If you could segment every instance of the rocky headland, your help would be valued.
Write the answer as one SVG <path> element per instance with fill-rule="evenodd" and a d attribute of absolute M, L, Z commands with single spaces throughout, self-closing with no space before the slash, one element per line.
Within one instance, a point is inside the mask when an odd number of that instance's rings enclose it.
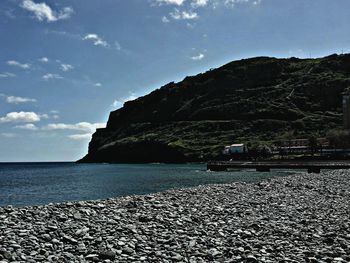
<path fill-rule="evenodd" d="M 14 208 L 10 207 L 0 208 L 0 262 L 187 262 L 350 262 L 350 172 L 345 170 L 324 172 L 320 174 L 298 174 L 285 177 L 279 177 L 252 184 L 241 183 L 201 186 L 193 188 L 173 190 L 155 194 L 94 201 L 72 202 L 35 207 Z"/>
<path fill-rule="evenodd" d="M 123 107 L 110 113 L 106 128 L 97 130 L 90 141 L 88 154 L 79 161 L 81 162 L 133 163 L 154 162 L 193 162 L 220 159 L 223 147 L 233 143 L 270 144 L 292 138 L 325 137 L 329 131 L 342 128 L 342 94 L 350 85 L 350 54 L 344 54 L 315 59 L 280 59 L 269 57 L 259 57 L 234 61 L 220 67 L 195 76 L 190 76 L 177 83 L 171 82 L 145 96 L 126 102 Z"/>

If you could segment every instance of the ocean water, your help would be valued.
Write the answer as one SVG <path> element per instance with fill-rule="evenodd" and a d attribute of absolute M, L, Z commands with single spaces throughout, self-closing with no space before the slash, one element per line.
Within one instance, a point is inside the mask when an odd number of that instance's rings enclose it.
<path fill-rule="evenodd" d="M 291 171 L 275 171 L 268 173 L 262 173 L 248 170 L 224 172 L 206 172 L 206 164 L 87 164 L 62 163 L 0 163 L 0 206 L 5 206 L 9 205 L 18 206 L 39 205 L 69 201 L 91 200 L 102 199 L 121 196 L 145 194 L 162 191 L 173 188 L 178 188 L 196 186 L 206 184 L 227 183 L 239 181 L 250 182 L 254 182 L 274 176 L 283 176 L 288 175 Z"/>

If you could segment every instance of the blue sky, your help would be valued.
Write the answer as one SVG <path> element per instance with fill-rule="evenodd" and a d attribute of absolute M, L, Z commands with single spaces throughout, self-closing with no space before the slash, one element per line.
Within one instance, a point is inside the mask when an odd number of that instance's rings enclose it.
<path fill-rule="evenodd" d="M 89 140 L 96 127 L 103 127 L 108 118 L 109 112 L 122 106 L 123 102 L 145 94 L 171 81 L 179 81 L 188 75 L 193 75 L 221 65 L 233 60 L 255 56 L 296 57 L 318 57 L 335 53 L 350 52 L 350 1 L 342 0 L 155 0 L 0 0 L 0 161 L 57 161 L 76 160 L 86 153 Z"/>

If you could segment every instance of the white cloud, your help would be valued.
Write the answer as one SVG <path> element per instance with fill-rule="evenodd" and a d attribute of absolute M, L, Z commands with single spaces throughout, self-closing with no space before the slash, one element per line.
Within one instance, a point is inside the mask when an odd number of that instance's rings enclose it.
<path fill-rule="evenodd" d="M 41 118 L 48 119 L 49 118 L 48 114 L 43 114 L 39 115 Z"/>
<path fill-rule="evenodd" d="M 202 60 L 205 56 L 205 55 L 201 53 L 196 56 L 192 56 L 191 59 L 194 60 Z"/>
<path fill-rule="evenodd" d="M 191 6 L 194 8 L 203 7 L 207 5 L 209 1 L 210 0 L 194 0 L 193 2 L 192 0 Z"/>
<path fill-rule="evenodd" d="M 100 83 L 95 83 L 94 86 L 98 87 L 102 87 L 102 84 Z"/>
<path fill-rule="evenodd" d="M 46 35 L 47 34 L 53 34 L 68 38 L 74 39 L 77 40 L 88 41 L 92 43 L 93 45 L 102 47 L 107 48 L 115 49 L 119 51 L 123 49 L 122 46 L 117 40 L 111 43 L 110 43 L 97 34 L 93 33 L 81 35 L 80 34 L 76 34 L 65 31 L 45 30 Z M 55 61 L 59 63 L 61 62 Z"/>
<path fill-rule="evenodd" d="M 49 124 L 45 127 L 42 129 L 47 130 L 73 130 L 85 132 L 86 133 L 69 135 L 67 137 L 73 140 L 81 140 L 90 139 L 93 133 L 99 128 L 105 128 L 107 124 L 103 123 L 94 123 L 84 122 L 80 122 L 75 124 L 55 123 Z"/>
<path fill-rule="evenodd" d="M 123 101 L 119 100 L 114 100 L 112 104 L 110 105 L 115 108 L 120 107 L 123 105 Z"/>
<path fill-rule="evenodd" d="M 18 67 L 24 69 L 28 69 L 30 68 L 30 64 L 24 63 L 23 64 L 17 61 L 13 60 L 9 60 L 8 62 L 7 60 L 7 64 L 11 66 Z"/>
<path fill-rule="evenodd" d="M 182 19 L 189 20 L 196 19 L 198 18 L 198 14 L 194 12 L 190 12 L 184 11 L 182 13 Z"/>
<path fill-rule="evenodd" d="M 50 73 L 43 75 L 42 78 L 43 79 L 47 81 L 53 79 L 63 79 L 63 77 L 58 74 L 53 74 Z"/>
<path fill-rule="evenodd" d="M 55 110 L 51 110 L 50 113 L 50 118 L 55 119 L 59 119 L 60 118 L 59 113 L 59 111 Z"/>
<path fill-rule="evenodd" d="M 41 61 L 39 62 L 45 63 L 49 62 L 49 59 L 47 57 L 43 57 L 37 60 Z"/>
<path fill-rule="evenodd" d="M 74 69 L 74 67 L 72 65 L 68 64 L 61 64 L 61 70 L 66 72 L 67 71 Z"/>
<path fill-rule="evenodd" d="M 15 122 L 36 122 L 40 121 L 41 117 L 41 115 L 39 115 L 33 112 L 26 112 L 20 111 L 22 112 L 11 112 L 6 114 L 6 116 L 2 117 L 0 117 L 0 123 Z"/>
<path fill-rule="evenodd" d="M 135 93 L 131 93 L 128 97 L 123 98 L 114 100 L 111 106 L 115 108 L 119 108 L 119 107 L 123 106 L 124 103 L 128 101 L 131 101 L 137 99 L 137 97 Z"/>
<path fill-rule="evenodd" d="M 176 6 L 173 12 L 171 12 L 166 16 L 162 16 L 161 20 L 164 24 L 170 22 L 169 18 L 177 20 L 190 20 L 197 19 L 201 16 L 199 16 L 200 9 L 206 8 L 210 8 L 214 10 L 218 7 L 221 6 L 225 8 L 232 8 L 242 4 L 259 5 L 263 0 L 150 0 L 152 6 L 161 6 L 166 4 Z M 190 24 L 190 29 L 194 26 Z"/>
<path fill-rule="evenodd" d="M 186 26 L 190 29 L 192 29 L 196 26 L 193 24 L 188 22 L 187 24 L 186 22 Z"/>
<path fill-rule="evenodd" d="M 162 22 L 164 23 L 168 23 L 171 21 L 165 16 L 162 17 Z"/>
<path fill-rule="evenodd" d="M 40 21 L 54 22 L 56 21 L 70 18 L 74 11 L 71 7 L 65 7 L 61 10 L 59 11 L 55 11 L 49 6 L 44 2 L 40 3 L 36 3 L 31 0 L 23 0 L 22 4 L 20 6 L 24 9 L 33 13 L 34 13 L 35 17 Z"/>
<path fill-rule="evenodd" d="M 230 7 L 234 7 L 238 4 L 249 4 L 249 3 L 254 5 L 258 5 L 260 4 L 262 0 L 225 0 L 224 3 L 225 6 Z"/>
<path fill-rule="evenodd" d="M 96 46 L 108 47 L 109 46 L 108 42 L 105 41 L 100 37 L 96 34 L 88 34 L 81 39 L 83 40 L 91 40 L 94 44 Z"/>
<path fill-rule="evenodd" d="M 116 42 L 113 44 L 115 44 L 115 48 L 118 50 L 121 50 L 122 48 L 119 42 L 118 41 L 114 41 Z"/>
<path fill-rule="evenodd" d="M 73 140 L 90 140 L 92 135 L 91 133 L 88 133 L 84 134 L 78 134 L 68 135 L 67 137 Z"/>
<path fill-rule="evenodd" d="M 70 18 L 73 13 L 74 15 L 74 11 L 72 7 L 64 7 L 60 13 L 59 12 L 58 20 L 65 19 L 66 19 Z"/>
<path fill-rule="evenodd" d="M 152 2 L 155 3 L 156 3 L 160 5 L 164 4 L 171 5 L 176 5 L 180 6 L 184 4 L 183 3 L 186 1 L 184 0 L 156 0 Z"/>
<path fill-rule="evenodd" d="M 78 122 L 80 123 L 73 124 L 57 123 L 49 124 L 43 129 L 50 130 L 75 130 L 88 132 L 92 133 L 93 131 L 94 133 L 97 128 L 103 128 L 107 125 L 104 123 L 96 123 L 82 122 Z"/>
<path fill-rule="evenodd" d="M 32 130 L 33 131 L 38 130 L 38 127 L 31 123 L 27 123 L 29 124 L 19 125 L 15 126 L 15 128 L 20 129 L 28 130 Z"/>
<path fill-rule="evenodd" d="M 30 102 L 34 102 L 38 101 L 36 99 L 21 97 L 11 96 L 7 96 L 6 100 L 8 103 L 15 104 Z"/>
<path fill-rule="evenodd" d="M 68 38 L 75 39 L 79 39 L 79 41 L 82 37 L 81 35 L 65 31 L 49 30 L 47 29 L 43 32 L 46 34 L 52 34 L 65 37 Z M 57 60 L 56 61 L 57 63 Z"/>
<path fill-rule="evenodd" d="M 2 73 L 0 73 L 0 78 L 3 78 L 16 77 L 16 75 L 12 73 L 6 72 Z"/>
<path fill-rule="evenodd" d="M 173 12 L 169 13 L 169 14 L 173 19 L 178 20 L 191 20 L 199 18 L 198 14 L 196 12 L 188 11 L 179 11 L 179 10 L 175 8 Z"/>

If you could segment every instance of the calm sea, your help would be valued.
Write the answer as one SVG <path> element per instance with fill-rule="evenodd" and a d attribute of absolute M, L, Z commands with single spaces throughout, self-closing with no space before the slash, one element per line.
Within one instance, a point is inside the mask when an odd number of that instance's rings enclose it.
<path fill-rule="evenodd" d="M 0 206 L 5 206 L 10 205 L 17 206 L 38 205 L 68 201 L 79 200 L 89 200 L 131 195 L 138 195 L 162 191 L 173 188 L 178 188 L 196 186 L 204 184 L 223 183 L 228 183 L 238 181 L 253 182 L 274 176 L 284 176 L 291 172 L 282 171 L 267 173 L 261 173 L 253 171 L 213 172 L 207 172 L 205 164 L 185 164 L 181 165 L 163 164 L 88 164 L 62 163 L 0 163 Z"/>

